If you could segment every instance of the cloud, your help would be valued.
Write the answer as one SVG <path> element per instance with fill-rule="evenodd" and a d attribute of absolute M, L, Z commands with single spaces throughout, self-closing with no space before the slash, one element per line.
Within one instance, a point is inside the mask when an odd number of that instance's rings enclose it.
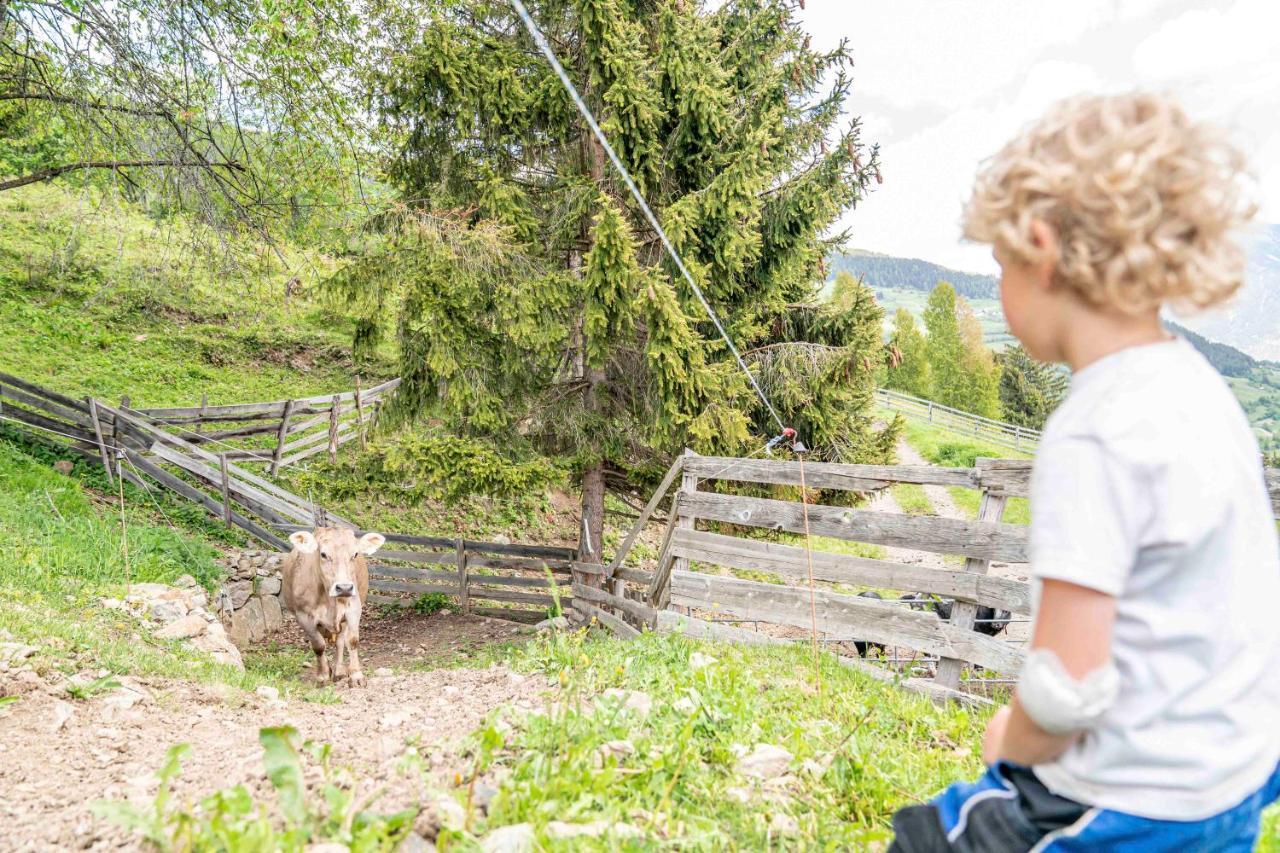
<path fill-rule="evenodd" d="M 829 47 L 847 35 L 857 64 L 850 110 L 863 118 L 864 140 L 881 142 L 885 182 L 841 223 L 852 228 L 852 245 L 876 251 L 921 257 L 966 269 L 989 271 L 995 268 L 986 248 L 961 244 L 958 219 L 979 163 L 1057 100 L 1083 91 L 1121 91 L 1136 88 L 1172 89 L 1194 115 L 1220 123 L 1230 129 L 1258 169 L 1264 217 L 1280 222 L 1280 51 L 1275 48 L 1280 25 L 1280 2 L 1269 0 L 1083 0 L 1027 3 L 1020 0 L 904 0 L 875 7 L 838 0 L 808 0 L 805 22 L 819 47 Z"/>

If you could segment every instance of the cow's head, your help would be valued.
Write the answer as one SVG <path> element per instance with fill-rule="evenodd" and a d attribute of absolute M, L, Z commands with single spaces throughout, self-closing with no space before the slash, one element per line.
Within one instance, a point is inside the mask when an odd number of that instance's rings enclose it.
<path fill-rule="evenodd" d="M 346 598 L 356 594 L 355 560 L 358 556 L 372 554 L 385 543 L 385 536 L 371 531 L 358 539 L 351 529 L 319 527 L 314 532 L 298 531 L 289 536 L 290 541 L 298 552 L 305 554 L 317 553 L 321 580 L 330 597 L 337 598 Z"/>

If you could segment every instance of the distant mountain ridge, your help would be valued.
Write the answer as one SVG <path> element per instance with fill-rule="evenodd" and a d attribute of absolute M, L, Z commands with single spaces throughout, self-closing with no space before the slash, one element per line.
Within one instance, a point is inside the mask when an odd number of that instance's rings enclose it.
<path fill-rule="evenodd" d="M 896 257 L 858 250 L 853 250 L 847 253 L 833 256 L 829 265 L 831 275 L 844 270 L 864 279 L 873 288 L 894 288 L 929 291 L 941 280 L 950 282 L 958 293 L 969 299 L 998 299 L 998 280 L 995 276 L 961 272 L 922 259 Z"/>

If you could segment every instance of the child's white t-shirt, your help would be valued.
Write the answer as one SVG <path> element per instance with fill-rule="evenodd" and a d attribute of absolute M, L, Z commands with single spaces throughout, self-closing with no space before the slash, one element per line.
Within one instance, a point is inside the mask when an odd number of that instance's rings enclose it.
<path fill-rule="evenodd" d="M 1078 371 L 1067 398 L 1049 420 L 1041 440 L 1032 481 L 1031 568 L 1036 578 L 1066 581 L 1116 596 L 1118 607 L 1111 652 L 1122 682 L 1118 699 L 1102 720 L 1054 761 L 1034 767 L 1048 789 L 1082 803 L 1156 819 L 1198 820 L 1231 808 L 1265 784 L 1280 758 L 1280 548 L 1255 437 L 1227 384 L 1189 343 L 1177 340 L 1121 350 Z"/>

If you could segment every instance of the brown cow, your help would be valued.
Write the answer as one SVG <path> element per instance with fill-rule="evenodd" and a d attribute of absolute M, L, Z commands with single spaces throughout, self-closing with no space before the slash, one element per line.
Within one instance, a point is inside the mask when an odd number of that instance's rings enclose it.
<path fill-rule="evenodd" d="M 318 527 L 313 532 L 297 531 L 289 537 L 294 547 L 283 562 L 282 596 L 284 605 L 293 612 L 316 657 L 315 678 L 321 682 L 330 680 L 330 669 L 325 653 L 327 641 L 336 645 L 333 680 L 348 677 L 352 686 L 364 686 L 365 679 L 360 669 L 358 651 L 361 608 L 368 591 L 368 568 L 365 556 L 373 553 L 385 543 L 385 536 L 371 532 L 357 540 L 353 531 L 343 528 Z M 349 669 L 344 660 L 344 654 L 350 652 Z"/>

